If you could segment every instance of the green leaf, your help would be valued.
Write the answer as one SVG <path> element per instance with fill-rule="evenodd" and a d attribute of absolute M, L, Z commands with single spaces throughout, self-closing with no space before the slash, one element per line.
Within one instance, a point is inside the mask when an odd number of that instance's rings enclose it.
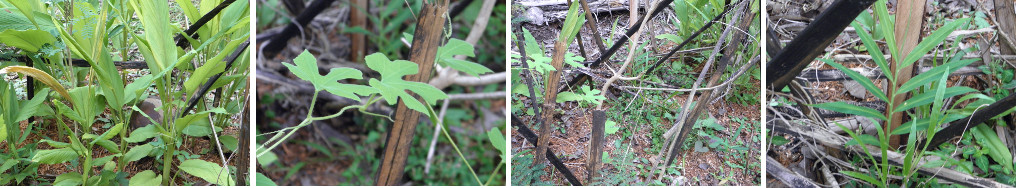
<path fill-rule="evenodd" d="M 181 132 L 189 136 L 196 137 L 201 137 L 210 136 L 212 133 L 209 122 L 208 122 L 206 117 L 202 119 L 194 122 L 193 126 L 189 126 Z M 215 126 L 216 132 L 220 132 L 222 128 L 216 127 Z"/>
<path fill-rule="evenodd" d="M 883 120 L 887 120 L 884 115 L 878 111 L 870 108 L 857 106 L 840 101 L 836 101 L 838 102 L 833 102 L 817 104 L 812 105 L 815 107 L 829 110 L 849 114 L 858 115 L 862 116 L 875 118 Z"/>
<path fill-rule="evenodd" d="M 188 79 L 184 83 L 185 93 L 194 93 L 198 88 L 200 86 L 209 80 L 209 78 L 216 74 L 224 72 L 227 62 L 223 61 L 224 58 L 233 53 L 218 53 L 195 70 Z M 246 40 L 234 40 L 227 44 L 224 48 L 220 49 L 224 52 L 230 52 L 235 50 L 235 49 Z M 209 88 L 209 90 L 216 89 L 217 88 Z"/>
<path fill-rule="evenodd" d="M 904 82 L 898 90 L 899 93 L 904 93 L 909 92 L 924 85 L 936 80 L 942 76 L 942 74 L 950 74 L 961 67 L 966 66 L 973 62 L 979 59 L 965 59 L 935 67 L 928 71 L 915 76 L 905 83 Z"/>
<path fill-rule="evenodd" d="M 62 163 L 73 160 L 78 158 L 79 155 L 71 148 L 60 148 L 62 149 L 41 150 L 37 152 L 35 156 L 33 156 L 32 161 L 44 164 L 57 164 Z"/>
<path fill-rule="evenodd" d="M 49 16 L 45 14 L 36 12 L 31 15 L 32 19 L 30 19 L 23 14 L 14 8 L 0 8 L 0 31 L 9 30 L 27 30 L 40 29 L 46 31 L 51 31 L 55 30 L 55 27 Z M 37 26 L 33 22 L 38 24 L 41 28 L 35 27 Z"/>
<path fill-rule="evenodd" d="M 218 164 L 198 159 L 191 159 L 183 162 L 179 165 L 179 169 L 191 175 L 201 178 L 206 181 L 218 185 L 228 186 L 232 186 L 236 183 L 229 175 L 229 171 L 225 169 Z"/>
<path fill-rule="evenodd" d="M 786 144 L 790 142 L 791 141 L 787 139 L 782 136 L 772 136 L 769 142 L 775 146 L 778 146 Z"/>
<path fill-rule="evenodd" d="M 882 182 L 878 181 L 874 178 L 866 174 L 852 171 L 841 171 L 840 173 L 859 179 L 872 184 L 878 185 L 882 185 Z"/>
<path fill-rule="evenodd" d="M 368 67 L 379 72 L 381 76 L 381 80 L 373 78 L 369 80 L 369 85 L 376 88 L 389 105 L 394 105 L 400 97 L 407 107 L 425 114 L 427 113 L 427 107 L 404 90 L 409 90 L 420 96 L 427 104 L 432 105 L 436 104 L 436 100 L 449 98 L 444 92 L 426 83 L 414 82 L 402 80 L 402 77 L 407 75 L 416 74 L 418 70 L 418 66 L 414 63 L 409 61 L 399 60 L 391 61 L 381 53 L 375 53 L 365 57 Z"/>
<path fill-rule="evenodd" d="M 151 125 L 147 126 L 136 129 L 130 133 L 130 136 L 124 140 L 130 143 L 134 143 L 141 142 L 159 135 L 158 131 L 157 131 L 155 126 Z"/>
<path fill-rule="evenodd" d="M 130 162 L 139 160 L 149 155 L 149 154 L 154 148 L 152 145 L 148 144 L 143 144 L 145 145 L 141 145 L 133 147 L 125 154 L 123 158 L 126 162 Z"/>
<path fill-rule="evenodd" d="M 234 151 L 237 149 L 238 145 L 238 141 L 235 137 L 228 135 L 222 135 L 224 136 L 219 136 L 219 140 L 227 150 Z"/>
<path fill-rule="evenodd" d="M 141 172 L 134 175 L 129 181 L 129 186 L 159 186 L 162 181 L 162 176 L 155 173 L 151 170 L 146 170 Z"/>
<path fill-rule="evenodd" d="M 53 183 L 53 186 L 75 186 L 82 185 L 82 175 L 76 172 L 67 172 L 56 177 Z"/>
<path fill-rule="evenodd" d="M 23 31 L 15 30 L 7 30 L 0 33 L 0 43 L 15 47 L 29 52 L 38 52 L 43 45 L 47 44 L 51 44 L 56 42 L 56 38 L 48 32 L 40 30 L 27 30 Z"/>
<path fill-rule="evenodd" d="M 876 145 L 876 146 L 880 144 L 879 139 L 871 135 L 863 134 L 861 134 L 857 137 L 853 138 L 846 143 L 845 144 L 846 146 L 850 146 L 857 145 L 860 143 L 864 143 L 866 145 Z"/>
<path fill-rule="evenodd" d="M 1012 170 L 1013 166 L 1013 157 L 1005 143 L 1002 142 L 995 132 L 991 128 L 984 124 L 979 124 L 971 129 L 977 143 L 983 147 L 987 152 L 990 157 L 1001 164 L 1004 168 L 1008 170 Z"/>
<path fill-rule="evenodd" d="M 283 63 L 294 75 L 304 80 L 312 83 L 317 91 L 325 90 L 335 95 L 359 101 L 360 100 L 356 93 L 363 95 L 374 93 L 374 89 L 363 86 L 337 83 L 340 79 L 362 79 L 362 73 L 358 70 L 350 68 L 332 68 L 326 76 L 319 73 L 316 58 L 306 50 L 305 50 L 293 60 L 295 64 Z"/>
<path fill-rule="evenodd" d="M 96 139 L 98 140 L 94 143 L 106 149 L 112 153 L 116 154 L 117 153 L 121 153 L 121 152 L 118 145 L 115 143 L 109 140 L 101 139 Z"/>
<path fill-rule="evenodd" d="M 936 47 L 944 41 L 950 33 L 951 33 L 955 30 L 960 26 L 969 22 L 970 18 L 960 18 L 947 23 L 942 27 L 933 32 L 930 36 L 924 37 L 920 43 L 916 45 L 909 55 L 908 54 L 902 62 L 901 67 L 906 67 L 911 65 L 918 60 L 923 57 L 923 54 L 927 54 L 928 52 Z"/>
<path fill-rule="evenodd" d="M 933 102 L 936 93 L 930 92 L 924 92 L 916 95 L 907 100 L 894 110 L 894 112 L 900 112 L 908 110 L 915 107 L 929 104 Z M 952 87 L 946 88 L 944 98 L 950 98 L 958 95 L 978 91 L 972 88 L 961 86 L 956 87 Z"/>
<path fill-rule="evenodd" d="M 566 18 L 562 25 L 562 29 L 560 33 L 559 40 L 567 43 L 571 42 L 580 29 L 585 20 L 585 16 L 579 13 L 579 3 L 572 3 L 567 13 Z"/>
<path fill-rule="evenodd" d="M 887 75 L 891 75 L 890 67 L 882 52 L 878 46 L 878 43 L 874 41 L 872 37 L 865 31 L 861 30 L 856 31 L 856 32 L 866 48 L 869 49 L 868 51 L 871 56 L 873 60 L 883 73 Z M 865 28 L 856 23 L 859 22 L 855 22 L 851 24 L 854 28 Z M 867 13 L 863 13 L 860 15 L 867 15 L 868 20 L 872 18 Z M 895 77 L 888 77 L 891 79 L 895 79 Z"/>
<path fill-rule="evenodd" d="M 500 152 L 502 159 L 504 159 L 506 154 L 506 139 L 501 133 L 500 129 L 496 127 L 494 127 L 494 128 L 487 132 L 487 134 L 488 138 L 493 146 Z"/>
<path fill-rule="evenodd" d="M 874 85 L 874 83 L 868 78 L 855 71 L 849 69 L 844 66 L 829 59 L 819 58 L 818 60 L 822 61 L 829 65 L 834 67 L 834 68 L 838 69 L 846 74 L 855 81 L 863 86 L 867 90 L 875 96 L 880 99 L 884 101 L 889 101 L 886 95 L 882 91 L 881 89 Z"/>
<path fill-rule="evenodd" d="M 472 57 L 475 55 L 473 46 L 466 42 L 461 40 L 452 38 L 445 45 L 438 48 L 436 56 L 439 64 L 447 66 L 470 75 L 476 77 L 480 74 L 485 73 L 492 72 L 492 70 L 477 63 L 463 60 L 455 59 L 454 56 L 459 55 L 463 55 L 468 57 Z"/>
<path fill-rule="evenodd" d="M 261 173 L 260 172 L 256 172 L 256 186 L 278 186 L 278 185 L 274 183 L 274 181 L 269 178 Z"/>
<path fill-rule="evenodd" d="M 177 61 L 178 56 L 177 52 L 177 48 L 173 39 L 173 33 L 169 16 L 169 1 L 129 1 L 141 20 L 144 32 L 143 38 L 147 41 L 147 46 L 151 53 L 152 58 L 145 58 L 152 72 L 161 72 L 162 70 L 172 68 L 170 65 Z"/>
<path fill-rule="evenodd" d="M 572 101 L 581 101 L 582 99 L 581 95 L 576 94 L 572 92 L 563 92 L 559 93 L 556 99 L 556 102 L 559 103 L 567 102 Z"/>
<path fill-rule="evenodd" d="M 617 123 L 613 121 L 609 121 L 608 119 L 605 124 L 605 134 L 607 135 L 611 135 L 616 133 L 620 128 L 620 127 L 616 125 Z"/>
<path fill-rule="evenodd" d="M 5 120 L 5 119 L 1 113 L 0 115 L 0 141 L 6 141 L 8 136 L 7 126 Z"/>
<path fill-rule="evenodd" d="M 5 172 L 11 168 L 12 167 L 16 165 L 21 161 L 18 160 L 7 160 L 1 165 L 0 166 L 0 174 L 6 174 Z"/>
<path fill-rule="evenodd" d="M 667 34 L 663 34 L 655 36 L 655 38 L 660 39 L 664 39 L 669 40 L 675 43 L 679 43 L 683 40 L 678 36 L 673 34 L 669 34 L 669 33 Z M 680 4 L 682 3 L 678 3 L 676 4 Z"/>

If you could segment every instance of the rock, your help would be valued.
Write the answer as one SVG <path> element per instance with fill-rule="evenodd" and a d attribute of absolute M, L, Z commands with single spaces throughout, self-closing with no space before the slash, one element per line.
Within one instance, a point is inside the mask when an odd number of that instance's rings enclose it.
<path fill-rule="evenodd" d="M 850 95 L 857 98 L 864 99 L 866 95 L 867 90 L 856 81 L 850 80 L 842 82 L 844 86 Z"/>
<path fill-rule="evenodd" d="M 547 21 L 547 20 L 544 16 L 544 11 L 541 9 L 537 7 L 530 7 L 523 16 L 525 19 L 536 25 L 544 25 Z"/>
<path fill-rule="evenodd" d="M 697 166 L 700 168 L 704 170 L 708 170 L 708 169 L 710 166 L 706 163 L 701 163 Z"/>
<path fill-rule="evenodd" d="M 163 115 L 161 110 L 156 110 L 156 108 L 162 106 L 161 100 L 156 97 L 149 97 L 138 104 L 137 107 L 154 120 L 157 121 L 161 121 Z M 131 120 L 129 125 L 134 129 L 146 126 L 153 123 L 149 119 L 140 113 L 135 111 L 132 115 Z"/>

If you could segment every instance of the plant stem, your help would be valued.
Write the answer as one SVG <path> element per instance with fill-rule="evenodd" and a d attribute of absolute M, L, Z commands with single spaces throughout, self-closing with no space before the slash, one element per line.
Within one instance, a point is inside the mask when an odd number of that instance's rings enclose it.
<path fill-rule="evenodd" d="M 470 171 L 473 176 L 476 180 L 479 185 L 483 185 L 483 183 L 478 177 L 476 173 L 471 166 L 469 162 L 464 156 L 455 142 L 450 136 L 451 135 L 447 132 L 447 128 L 443 127 L 441 129 L 441 130 L 445 136 L 449 141 L 450 142 L 460 158 L 461 158 L 463 162 Z M 436 126 L 444 126 L 444 124 L 437 124 L 436 121 L 434 123 L 438 125 Z M 433 110 L 431 108 L 431 114 L 433 114 Z"/>
<path fill-rule="evenodd" d="M 501 168 L 505 163 L 505 162 L 502 158 L 502 160 L 495 169 L 484 185 L 485 186 L 489 186 L 492 181 L 497 174 Z"/>

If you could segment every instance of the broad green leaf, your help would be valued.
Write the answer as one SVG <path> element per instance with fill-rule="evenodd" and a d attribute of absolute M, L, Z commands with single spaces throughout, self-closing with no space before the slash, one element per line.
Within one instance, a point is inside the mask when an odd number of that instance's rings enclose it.
<path fill-rule="evenodd" d="M 98 140 L 94 143 L 104 148 L 112 153 L 116 154 L 121 152 L 118 145 L 115 143 L 109 140 L 103 139 L 96 139 Z"/>
<path fill-rule="evenodd" d="M 576 94 L 572 92 L 563 92 L 559 93 L 556 99 L 556 102 L 560 103 L 564 102 L 575 101 L 581 101 L 582 99 L 581 95 Z"/>
<path fill-rule="evenodd" d="M 16 115 L 14 121 L 21 121 L 26 120 L 36 114 L 40 107 L 43 107 L 42 103 L 44 102 L 46 97 L 50 90 L 49 88 L 40 89 L 36 94 L 34 98 L 22 104 L 20 109 L 14 113 L 18 115 Z"/>
<path fill-rule="evenodd" d="M 27 30 L 40 29 L 46 31 L 51 31 L 55 30 L 51 17 L 45 14 L 36 12 L 31 15 L 32 19 L 31 20 L 18 10 L 15 8 L 0 8 L 0 31 L 11 30 L 20 30 L 22 31 Z M 39 27 L 32 23 L 34 19 L 34 23 L 39 24 Z"/>
<path fill-rule="evenodd" d="M 605 135 L 611 135 L 616 133 L 616 132 L 621 128 L 616 125 L 617 123 L 613 121 L 609 121 L 608 119 L 605 124 Z"/>
<path fill-rule="evenodd" d="M 213 133 L 212 132 L 210 128 L 210 122 L 206 120 L 208 119 L 204 117 L 204 119 L 196 121 L 193 122 L 192 126 L 189 126 L 181 132 L 189 136 L 198 137 L 202 137 L 209 136 Z M 220 132 L 223 130 L 220 128 L 215 126 L 216 132 Z"/>
<path fill-rule="evenodd" d="M 994 160 L 998 162 L 1006 169 L 1011 171 L 1013 167 L 1012 155 L 1009 150 L 1005 143 L 1002 142 L 995 132 L 991 128 L 984 124 L 979 124 L 971 129 L 977 143 L 986 149 L 989 156 Z"/>
<path fill-rule="evenodd" d="M 134 175 L 129 181 L 129 186 L 159 186 L 162 181 L 162 176 L 155 173 L 151 170 L 146 170 L 141 172 Z"/>
<path fill-rule="evenodd" d="M 148 144 L 142 144 L 144 145 L 140 145 L 133 147 L 125 154 L 123 158 L 126 162 L 130 162 L 139 160 L 149 155 L 149 154 L 154 148 L 152 145 Z"/>
<path fill-rule="evenodd" d="M 930 92 L 924 92 L 916 95 L 907 100 L 894 110 L 894 112 L 900 112 L 905 111 L 918 106 L 926 105 L 932 103 L 936 93 Z M 963 86 L 958 86 L 956 87 L 952 87 L 946 88 L 944 98 L 950 98 L 958 95 L 977 91 L 975 89 Z"/>
<path fill-rule="evenodd" d="M 206 181 L 218 185 L 229 186 L 233 186 L 235 182 L 232 177 L 229 176 L 229 171 L 218 164 L 198 159 L 191 159 L 183 162 L 179 165 L 179 169 L 191 175 L 201 178 Z"/>
<path fill-rule="evenodd" d="M 67 172 L 56 177 L 53 183 L 53 186 L 77 186 L 82 185 L 82 175 L 76 172 Z"/>
<path fill-rule="evenodd" d="M 62 163 L 73 160 L 78 158 L 78 154 L 74 150 L 70 148 L 60 148 L 62 149 L 41 150 L 37 152 L 35 156 L 33 156 L 32 161 L 44 164 L 57 164 Z"/>
<path fill-rule="evenodd" d="M 235 151 L 237 149 L 238 145 L 238 141 L 235 137 L 228 135 L 221 135 L 223 136 L 219 136 L 219 140 L 225 148 L 226 149 L 231 151 Z"/>
<path fill-rule="evenodd" d="M 294 75 L 304 80 L 312 83 L 317 91 L 325 90 L 338 96 L 356 100 L 360 100 L 356 93 L 363 95 L 367 95 L 376 91 L 367 87 L 355 85 L 338 83 L 337 81 L 343 79 L 362 79 L 362 73 L 356 69 L 346 68 L 332 68 L 327 75 L 321 75 L 318 70 L 318 66 L 315 57 L 306 50 L 305 50 L 293 60 L 295 64 L 283 63 Z"/>
<path fill-rule="evenodd" d="M 111 162 L 114 156 L 115 157 L 120 155 L 110 155 L 108 156 L 98 158 L 94 158 L 92 162 L 91 163 L 92 167 L 96 167 L 104 165 L 108 162 Z"/>
<path fill-rule="evenodd" d="M 523 35 L 525 42 L 525 51 L 528 57 L 532 58 L 535 57 L 545 56 L 544 52 L 539 44 L 539 43 L 536 42 L 535 37 L 530 33 L 528 29 L 523 28 L 524 35 Z M 530 68 L 534 68 L 531 65 Z"/>
<path fill-rule="evenodd" d="M 264 154 L 260 156 L 257 156 L 257 162 L 262 166 L 268 166 L 278 160 L 278 159 L 277 155 L 273 152 L 265 152 L 265 150 L 259 145 L 255 147 L 259 149 L 257 149 L 257 153 L 261 153 L 264 152 Z"/>
<path fill-rule="evenodd" d="M 206 136 L 211 133 L 206 129 L 204 131 L 200 130 L 196 130 L 192 127 L 196 126 L 205 127 L 209 126 L 210 122 L 208 118 L 209 113 L 199 113 L 195 114 L 192 114 L 185 116 L 182 118 L 176 119 L 175 123 L 175 127 L 178 133 L 183 133 L 192 136 L 199 137 Z"/>
<path fill-rule="evenodd" d="M 960 18 L 947 23 L 943 26 L 935 31 L 931 35 L 924 37 L 920 43 L 916 45 L 909 55 L 907 55 L 903 61 L 900 67 L 905 67 L 909 66 L 921 58 L 930 51 L 942 43 L 947 37 L 951 33 L 955 30 L 960 26 L 969 22 L 970 18 Z"/>
<path fill-rule="evenodd" d="M 6 124 L 2 114 L 0 114 L 0 140 L 6 141 L 8 136 L 7 125 L 4 124 Z"/>
<path fill-rule="evenodd" d="M 141 20 L 144 32 L 143 38 L 147 41 L 147 46 L 151 53 L 152 58 L 145 57 L 152 72 L 161 72 L 162 70 L 172 68 L 170 65 L 177 61 L 178 56 L 177 52 L 177 48 L 173 39 L 174 33 L 171 27 L 171 23 L 169 17 L 169 1 L 164 1 L 131 0 L 131 4 Z"/>
<path fill-rule="evenodd" d="M 667 33 L 668 34 L 663 34 L 655 36 L 655 38 L 660 39 L 665 39 L 675 43 L 679 43 L 682 41 L 681 37 L 680 37 L 676 35 Z M 675 3 L 678 4 L 683 4 L 681 3 Z"/>
<path fill-rule="evenodd" d="M 450 67 L 454 69 L 476 77 L 480 74 L 491 72 L 493 71 L 480 64 L 468 61 L 455 59 L 454 56 L 461 55 L 468 57 L 472 57 L 475 55 L 473 46 L 466 42 L 461 40 L 452 38 L 445 45 L 438 48 L 436 55 L 439 64 Z"/>
<path fill-rule="evenodd" d="M 124 126 L 124 124 L 122 123 L 118 123 L 112 127 L 105 132 L 101 135 L 100 136 L 101 139 L 103 139 L 107 140 L 112 138 L 120 133 Z"/>
<path fill-rule="evenodd" d="M 54 148 L 65 148 L 70 147 L 70 144 L 68 143 L 51 140 L 47 139 L 42 139 L 44 140 L 40 140 L 40 143 L 45 143 L 49 145 Z"/>
<path fill-rule="evenodd" d="M 0 173 L 4 173 L 12 167 L 13 167 L 19 163 L 21 161 L 17 160 L 7 160 L 1 165 L 0 166 Z"/>
<path fill-rule="evenodd" d="M 499 128 L 495 127 L 494 128 L 487 132 L 488 139 L 490 140 L 492 145 L 500 152 L 502 159 L 504 159 L 506 152 L 505 147 L 506 149 L 506 140 L 504 136 L 500 132 Z"/>
<path fill-rule="evenodd" d="M 125 140 L 130 143 L 134 143 L 141 142 L 159 135 L 159 133 L 154 125 L 150 125 L 148 126 L 142 127 L 134 130 L 130 134 Z"/>
<path fill-rule="evenodd" d="M 878 111 L 870 108 L 857 106 L 840 101 L 835 102 L 823 103 L 812 105 L 815 107 L 829 110 L 849 114 L 858 115 L 866 117 L 877 118 L 877 119 L 886 120 L 884 115 Z"/>
<path fill-rule="evenodd" d="M 26 51 L 33 52 L 38 52 L 43 45 L 47 44 L 51 44 L 56 42 L 56 38 L 48 32 L 40 30 L 27 30 L 23 31 L 15 30 L 7 30 L 0 33 L 0 43 L 15 47 Z"/>
<path fill-rule="evenodd" d="M 863 86 L 868 92 L 873 94 L 876 97 L 884 101 L 889 101 L 886 95 L 882 91 L 881 89 L 874 85 L 874 83 L 868 78 L 855 71 L 849 69 L 844 66 L 829 59 L 819 58 L 819 60 L 824 62 L 829 65 L 834 67 L 834 68 L 838 69 L 846 74 L 855 81 Z"/>
<path fill-rule="evenodd" d="M 426 106 L 404 90 L 409 90 L 420 96 L 429 105 L 435 104 L 437 100 L 449 97 L 444 92 L 426 83 L 414 82 L 402 80 L 402 77 L 407 75 L 416 74 L 418 70 L 418 66 L 414 63 L 409 61 L 399 60 L 391 61 L 381 53 L 375 53 L 365 57 L 368 67 L 379 72 L 381 76 L 381 80 L 373 78 L 369 80 L 369 85 L 377 89 L 383 98 L 387 101 L 389 105 L 394 105 L 400 97 L 408 108 L 427 114 L 427 110 Z"/>
<path fill-rule="evenodd" d="M 269 178 L 261 173 L 260 172 L 256 172 L 256 186 L 278 186 L 278 185 L 274 183 L 274 181 Z"/>

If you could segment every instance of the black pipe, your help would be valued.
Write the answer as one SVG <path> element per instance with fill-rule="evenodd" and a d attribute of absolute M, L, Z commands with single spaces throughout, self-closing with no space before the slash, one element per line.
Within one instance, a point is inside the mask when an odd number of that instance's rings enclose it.
<path fill-rule="evenodd" d="M 769 62 L 767 64 L 767 81 L 766 85 L 770 90 L 779 91 L 784 87 L 806 67 L 811 61 L 824 52 L 826 47 L 860 14 L 866 10 L 876 0 L 837 0 L 828 8 L 824 11 L 795 38 Z"/>
<path fill-rule="evenodd" d="M 554 153 L 550 148 L 548 148 L 545 156 L 548 160 L 558 171 L 562 173 L 569 182 L 574 186 L 583 186 L 578 179 L 562 162 Z M 518 132 L 521 133 L 524 138 L 528 140 L 535 146 L 536 143 L 538 143 L 538 138 L 536 134 L 530 129 L 525 125 L 522 122 L 518 117 L 512 114 L 512 127 L 518 127 Z M 537 165 L 543 165 L 541 164 L 534 164 Z"/>

